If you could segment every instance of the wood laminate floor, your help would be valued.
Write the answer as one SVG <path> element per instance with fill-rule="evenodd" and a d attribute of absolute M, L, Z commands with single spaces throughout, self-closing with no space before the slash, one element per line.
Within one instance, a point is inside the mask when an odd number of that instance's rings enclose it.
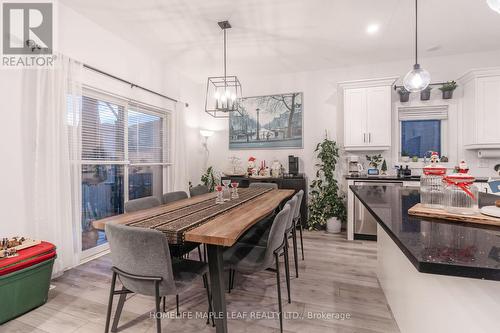
<path fill-rule="evenodd" d="M 346 241 L 345 234 L 331 235 L 321 232 L 305 232 L 304 241 L 306 261 L 299 260 L 299 278 L 292 277 L 292 304 L 286 303 L 286 290 L 284 278 L 282 285 L 284 309 L 291 318 L 284 320 L 284 332 L 319 333 L 327 332 L 356 333 L 382 332 L 386 333 L 399 331 L 376 277 L 376 243 L 368 241 Z M 111 276 L 110 272 L 111 262 L 110 256 L 106 255 L 69 271 L 51 283 L 56 287 L 49 292 L 49 299 L 46 304 L 18 318 L 0 326 L 0 332 L 16 333 L 33 332 L 42 333 L 103 332 Z M 279 332 L 279 320 L 266 318 L 254 319 L 249 316 L 270 317 L 277 308 L 277 295 L 275 273 L 267 271 L 250 276 L 236 275 L 235 288 L 230 294 L 226 293 L 227 309 L 236 318 L 228 321 L 228 332 Z M 125 304 L 119 328 L 119 332 L 156 332 L 154 319 L 150 319 L 150 312 L 155 310 L 153 298 L 133 294 Z M 199 283 L 180 296 L 180 311 L 185 316 L 203 316 L 207 308 L 206 295 L 200 278 Z M 162 319 L 163 332 L 215 332 L 215 328 L 205 324 L 205 318 L 180 319 L 176 318 Z M 167 304 L 167 310 L 172 318 L 175 311 L 175 299 L 171 298 Z M 335 318 L 349 314 L 349 319 Z"/>

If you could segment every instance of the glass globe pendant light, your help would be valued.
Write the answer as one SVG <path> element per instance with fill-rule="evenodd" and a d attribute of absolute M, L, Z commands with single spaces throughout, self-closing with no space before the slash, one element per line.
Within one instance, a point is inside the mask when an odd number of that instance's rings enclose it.
<path fill-rule="evenodd" d="M 405 89 L 410 92 L 419 92 L 427 88 L 431 81 L 431 77 L 428 71 L 422 68 L 418 62 L 418 0 L 415 0 L 415 64 L 412 70 L 406 74 L 404 78 L 403 83 Z"/>
<path fill-rule="evenodd" d="M 487 0 L 487 3 L 492 10 L 498 12 L 496 13 L 500 13 L 500 0 Z"/>

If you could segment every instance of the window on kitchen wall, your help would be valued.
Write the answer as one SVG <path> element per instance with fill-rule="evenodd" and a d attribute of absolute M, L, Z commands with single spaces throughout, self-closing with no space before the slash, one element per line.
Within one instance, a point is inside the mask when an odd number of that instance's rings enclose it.
<path fill-rule="evenodd" d="M 122 213 L 125 201 L 148 196 L 160 196 L 166 190 L 168 169 L 168 151 L 169 115 L 166 110 L 157 109 L 91 89 L 85 89 L 82 98 L 81 125 L 81 137 L 82 147 L 81 156 L 82 178 L 81 190 L 82 206 L 82 250 L 85 251 L 107 243 L 103 232 L 95 230 L 92 225 L 93 221 Z"/>
<path fill-rule="evenodd" d="M 446 144 L 445 140 L 446 136 L 448 115 L 448 108 L 440 106 L 438 107 L 403 107 L 399 109 L 399 123 L 400 143 L 399 156 L 406 156 L 424 158 L 430 151 L 434 151 L 438 152 L 440 156 L 446 153 Z"/>

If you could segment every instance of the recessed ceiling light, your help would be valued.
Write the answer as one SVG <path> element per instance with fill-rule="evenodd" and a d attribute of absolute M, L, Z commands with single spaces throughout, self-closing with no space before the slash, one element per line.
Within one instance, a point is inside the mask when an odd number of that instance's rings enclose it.
<path fill-rule="evenodd" d="M 378 32 L 380 28 L 380 25 L 378 24 L 369 24 L 366 29 L 366 33 L 372 35 Z"/>

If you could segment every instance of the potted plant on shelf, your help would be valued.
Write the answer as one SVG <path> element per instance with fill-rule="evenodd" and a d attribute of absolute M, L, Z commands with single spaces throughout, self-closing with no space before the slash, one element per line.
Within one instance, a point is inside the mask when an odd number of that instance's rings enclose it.
<path fill-rule="evenodd" d="M 445 83 L 439 88 L 442 92 L 442 98 L 445 99 L 452 99 L 453 95 L 453 91 L 457 88 L 457 85 L 455 81 L 448 81 Z"/>
<path fill-rule="evenodd" d="M 412 162 L 416 162 L 415 163 L 419 161 L 419 157 L 415 155 L 415 156 L 412 157 Z"/>
<path fill-rule="evenodd" d="M 420 98 L 423 102 L 424 101 L 430 100 L 432 87 L 431 86 L 427 86 L 427 88 L 421 91 L 420 94 Z"/>
<path fill-rule="evenodd" d="M 317 144 L 315 152 L 319 161 L 316 165 L 317 169 L 316 174 L 316 179 L 313 180 L 310 186 L 310 197 L 308 226 L 309 230 L 318 230 L 322 228 L 326 225 L 327 232 L 338 233 L 341 229 L 341 223 L 347 220 L 347 214 L 343 196 L 340 192 L 337 179 L 335 177 L 336 166 L 339 156 L 339 149 L 336 142 L 325 137 L 323 141 Z"/>
<path fill-rule="evenodd" d="M 410 92 L 403 87 L 402 87 L 398 89 L 398 93 L 400 97 L 400 102 L 404 103 L 409 101 Z"/>
<path fill-rule="evenodd" d="M 201 177 L 201 182 L 208 188 L 211 193 L 215 190 L 215 186 L 219 183 L 219 179 L 215 175 L 212 166 L 209 166 L 206 171 Z"/>

